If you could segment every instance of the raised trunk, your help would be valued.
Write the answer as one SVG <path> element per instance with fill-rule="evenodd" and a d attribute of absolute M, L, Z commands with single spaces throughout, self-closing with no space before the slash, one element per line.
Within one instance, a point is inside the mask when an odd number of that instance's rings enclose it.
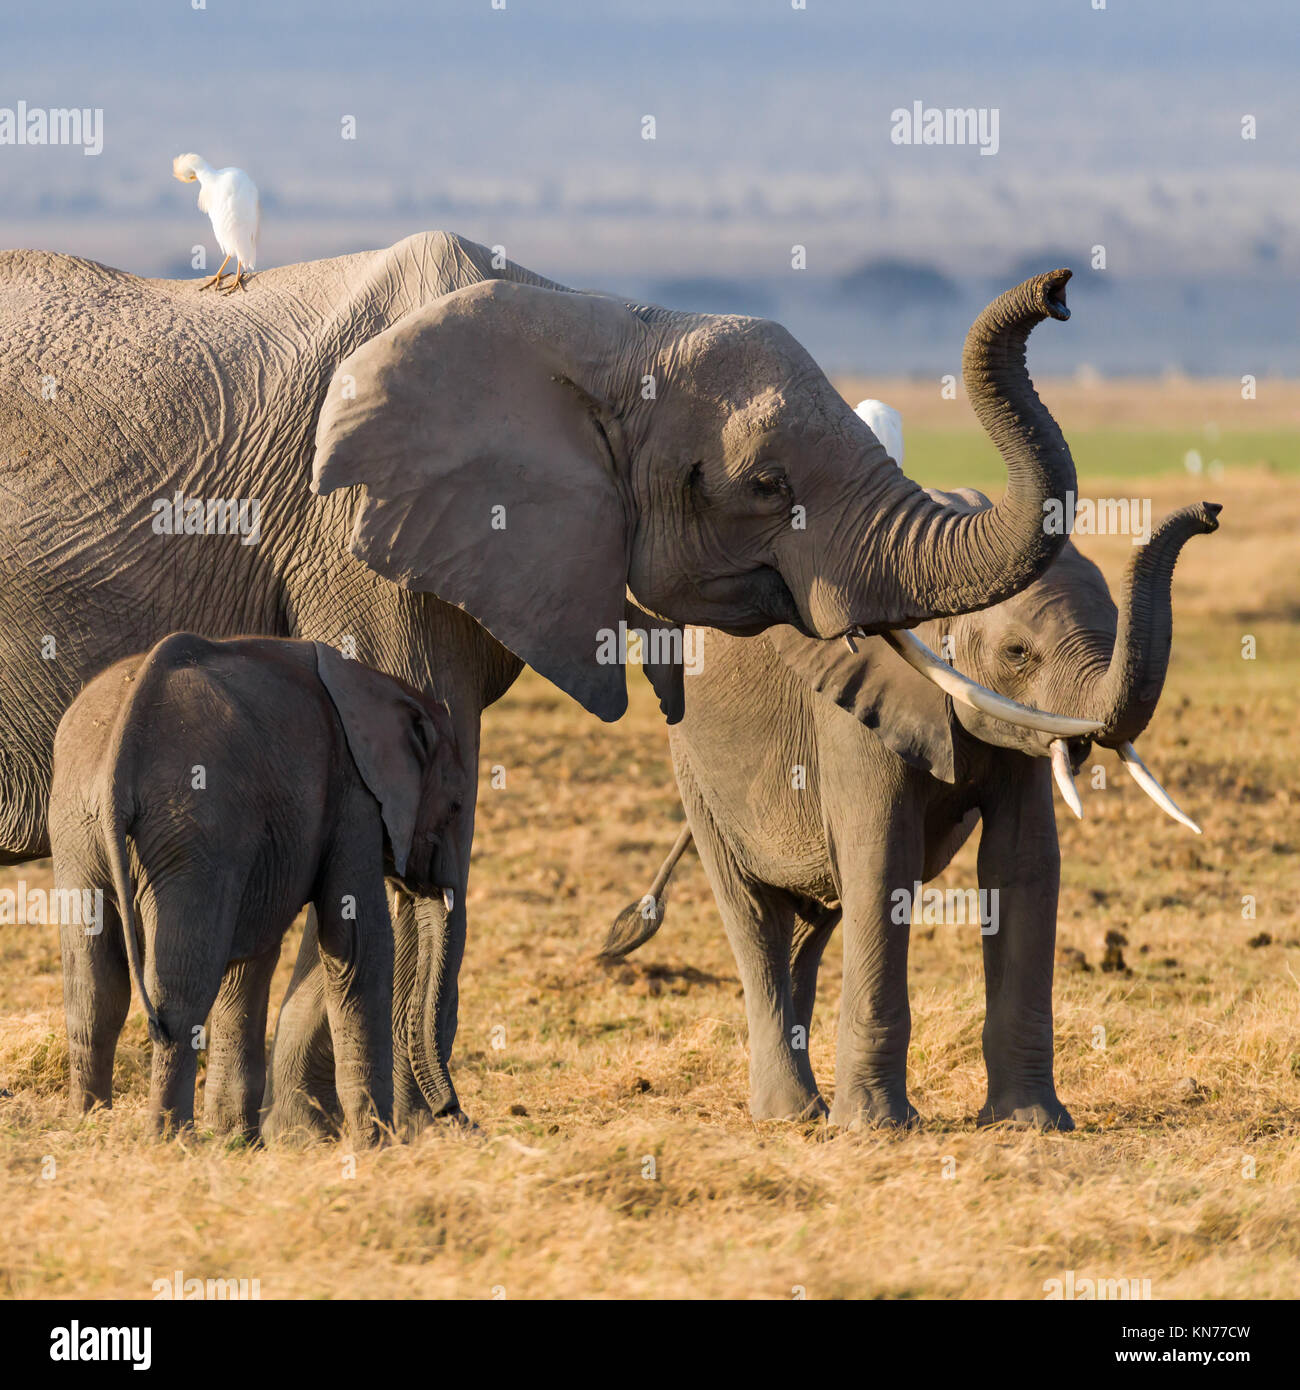
<path fill-rule="evenodd" d="M 900 474 L 892 489 L 895 498 L 884 501 L 891 532 L 900 538 L 901 561 L 897 577 L 902 608 L 910 614 L 909 622 L 982 609 L 1008 598 L 1035 580 L 1055 558 L 1067 537 L 1045 526 L 1045 503 L 1054 500 L 1064 505 L 1065 495 L 1076 488 L 1076 474 L 1070 451 L 1057 425 L 1035 391 L 1025 366 L 1027 337 L 1035 325 L 1046 318 L 1068 319 L 1064 288 L 1072 272 L 1062 269 L 1032 278 L 1000 296 L 982 312 L 968 333 L 963 360 L 963 380 L 978 418 L 1008 466 L 1009 481 L 1002 499 L 992 508 L 971 512 L 939 504 Z"/>
<path fill-rule="evenodd" d="M 1171 581 L 1175 565 L 1184 543 L 1194 535 L 1215 532 L 1220 505 L 1202 501 L 1172 513 L 1157 525 L 1148 543 L 1137 551 L 1129 566 L 1119 605 L 1119 616 L 1114 648 L 1107 670 L 1083 696 L 1079 706 L 1105 721 L 1104 730 L 1094 738 L 1108 748 L 1135 741 L 1150 721 L 1163 688 L 1169 660 L 1172 631 Z"/>

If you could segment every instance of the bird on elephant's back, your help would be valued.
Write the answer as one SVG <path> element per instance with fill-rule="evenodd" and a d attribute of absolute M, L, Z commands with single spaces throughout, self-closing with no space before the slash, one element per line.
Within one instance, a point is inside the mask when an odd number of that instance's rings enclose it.
<path fill-rule="evenodd" d="M 770 321 L 681 313 L 565 289 L 456 236 L 426 232 L 385 250 L 260 272 L 256 292 L 211 302 L 193 282 L 145 280 L 76 258 L 29 250 L 0 253 L 0 598 L 9 620 L 0 634 L 0 857 L 15 863 L 44 854 L 50 749 L 59 715 L 94 672 L 180 628 L 216 638 L 244 634 L 301 637 L 328 643 L 445 701 L 472 763 L 481 709 L 503 694 L 526 661 L 603 720 L 620 717 L 627 703 L 623 667 L 601 661 L 602 636 L 623 621 L 626 593 L 664 618 L 748 635 L 782 623 L 813 637 L 880 631 L 989 604 L 1033 581 L 1064 543 L 1042 530 L 1042 506 L 1074 488 L 1073 461 L 1023 368 L 1026 335 L 1045 318 L 1064 318 L 1065 271 L 1038 276 L 1000 297 L 982 314 L 964 366 L 972 400 L 1009 466 L 1009 488 L 1000 504 L 974 516 L 930 497 L 904 476 L 795 340 Z M 443 902 L 401 897 L 397 913 L 397 1112 L 458 1114 L 448 1066 L 465 929 L 463 879 L 448 918 Z M 279 1022 L 288 1087 L 313 1086 L 328 1044 L 311 933 Z M 671 719 L 681 705 L 681 670 L 665 673 L 663 696 Z M 473 799 L 460 827 L 459 862 L 468 866 Z"/>

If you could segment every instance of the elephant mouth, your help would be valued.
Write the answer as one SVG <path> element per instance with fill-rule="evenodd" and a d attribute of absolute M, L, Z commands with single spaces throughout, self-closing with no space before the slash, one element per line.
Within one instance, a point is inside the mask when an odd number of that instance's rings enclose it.
<path fill-rule="evenodd" d="M 792 594 L 779 572 L 768 565 L 747 572 L 722 576 L 702 582 L 697 589 L 700 598 L 714 611 L 701 625 L 711 626 L 732 636 L 748 637 L 757 635 L 773 625 L 790 625 L 806 636 L 816 636 L 807 626 Z"/>
<path fill-rule="evenodd" d="M 1077 776 L 1081 771 L 1084 764 L 1092 752 L 1093 742 L 1090 738 L 1077 737 L 1066 740 L 1066 750 L 1072 773 Z"/>

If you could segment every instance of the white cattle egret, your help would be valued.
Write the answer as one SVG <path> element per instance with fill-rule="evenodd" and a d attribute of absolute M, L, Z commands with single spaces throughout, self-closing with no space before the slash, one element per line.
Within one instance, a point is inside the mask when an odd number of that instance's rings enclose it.
<path fill-rule="evenodd" d="M 225 257 L 216 275 L 201 287 L 222 289 L 221 280 L 230 259 L 237 259 L 237 272 L 234 282 L 224 290 L 228 294 L 243 286 L 244 270 L 255 270 L 257 241 L 260 227 L 260 200 L 256 186 L 248 174 L 239 168 L 231 167 L 215 170 L 197 154 L 190 153 L 177 156 L 173 163 L 173 177 L 183 182 L 200 182 L 198 207 L 209 214 L 218 245 Z"/>
<path fill-rule="evenodd" d="M 901 467 L 903 460 L 903 441 L 902 418 L 899 412 L 881 401 L 867 398 L 858 404 L 855 412 L 871 429 L 892 459 Z"/>

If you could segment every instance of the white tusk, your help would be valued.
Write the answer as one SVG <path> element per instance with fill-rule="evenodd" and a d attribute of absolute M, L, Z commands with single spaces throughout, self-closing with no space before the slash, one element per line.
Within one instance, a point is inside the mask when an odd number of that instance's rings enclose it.
<path fill-rule="evenodd" d="M 1067 745 L 1063 739 L 1054 739 L 1050 745 L 1052 770 L 1055 781 L 1063 799 L 1078 819 L 1083 819 L 1082 805 L 1072 772 Z"/>
<path fill-rule="evenodd" d="M 843 634 L 843 639 L 850 652 L 856 655 L 858 650 L 854 640 L 854 630 L 848 630 Z"/>
<path fill-rule="evenodd" d="M 1117 750 L 1120 759 L 1132 778 L 1153 801 L 1172 818 L 1184 825 L 1198 835 L 1202 834 L 1201 828 L 1179 808 L 1142 761 L 1131 742 L 1124 742 Z"/>
<path fill-rule="evenodd" d="M 449 915 L 454 909 L 455 897 L 454 889 L 450 888 L 444 888 L 442 893 L 445 909 Z"/>
<path fill-rule="evenodd" d="M 955 700 L 1009 724 L 1066 737 L 1091 735 L 1103 727 L 1102 722 L 1051 714 L 1030 708 L 991 691 L 962 675 L 943 661 L 910 630 L 898 629 L 880 634 L 906 661 Z"/>

